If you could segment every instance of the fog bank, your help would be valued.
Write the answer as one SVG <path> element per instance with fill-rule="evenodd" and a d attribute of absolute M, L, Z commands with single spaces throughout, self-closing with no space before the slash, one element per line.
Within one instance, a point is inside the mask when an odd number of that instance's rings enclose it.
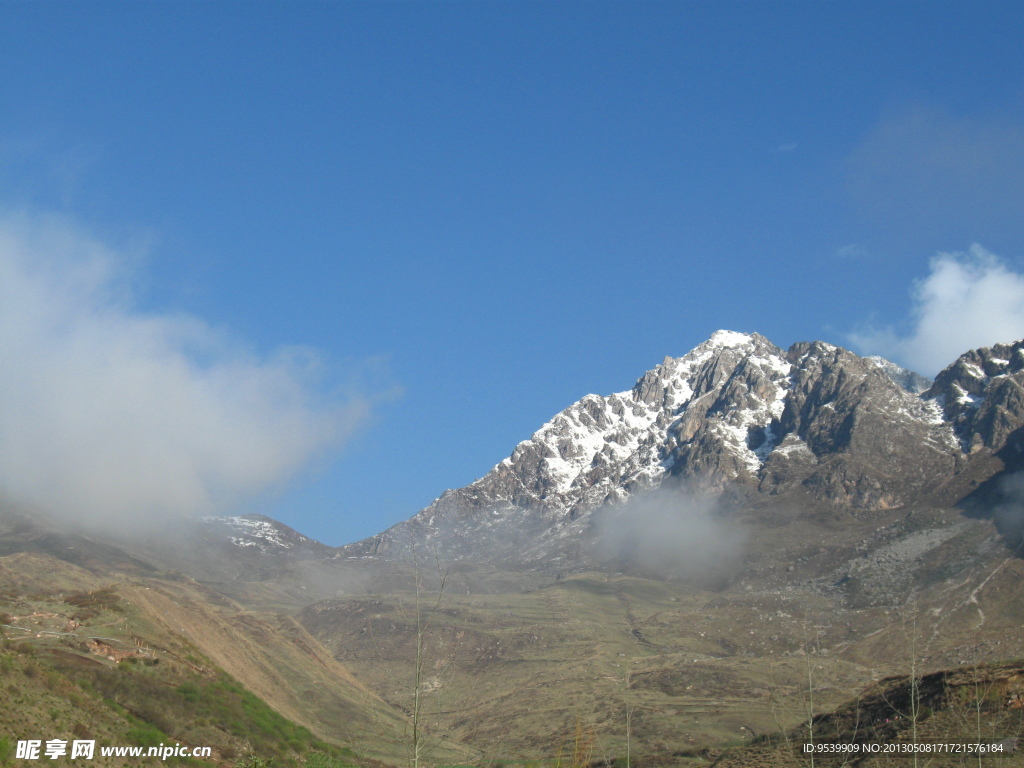
<path fill-rule="evenodd" d="M 706 585 L 718 584 L 728 580 L 741 566 L 745 538 L 738 521 L 729 518 L 719 499 L 679 489 L 671 489 L 664 487 L 635 495 L 624 502 L 603 508 L 595 517 L 599 552 L 609 560 L 650 575 L 675 579 L 696 581 Z"/>
<path fill-rule="evenodd" d="M 1017 553 L 1021 554 L 1024 547 L 1024 472 L 1018 472 L 1005 477 L 1000 481 L 998 489 L 1000 500 L 993 509 L 993 516 L 997 527 L 1001 534 L 1010 546 L 1014 548 Z"/>
<path fill-rule="evenodd" d="M 176 517 L 218 513 L 286 480 L 320 452 L 338 446 L 366 414 L 367 406 L 360 397 L 341 399 L 324 395 L 320 381 L 323 364 L 314 351 L 294 347 L 259 355 L 193 315 L 144 312 L 136 306 L 130 291 L 130 260 L 60 218 L 25 214 L 0 217 L 0 487 L 4 496 L 28 508 L 89 526 L 136 527 Z"/>

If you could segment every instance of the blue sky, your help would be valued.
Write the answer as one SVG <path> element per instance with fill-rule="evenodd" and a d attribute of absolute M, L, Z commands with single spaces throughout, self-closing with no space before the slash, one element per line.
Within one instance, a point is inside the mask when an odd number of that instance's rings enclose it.
<path fill-rule="evenodd" d="M 23 434 L 80 435 L 57 450 L 40 437 L 39 461 L 79 454 L 83 445 L 121 445 L 86 475 L 117 475 L 118 457 L 149 451 L 196 481 L 195 510 L 262 510 L 332 545 L 357 540 L 411 515 L 443 491 L 477 479 L 556 412 L 585 394 L 621 391 L 666 355 L 680 356 L 719 328 L 760 332 L 781 346 L 815 337 L 926 368 L 949 355 L 949 343 L 977 345 L 1024 333 L 1024 84 L 1024 7 L 1019 3 L 646 2 L 198 3 L 4 2 L 0 8 L 0 210 L 13 264 L 7 297 L 40 296 L 24 313 L 50 318 L 27 333 L 25 316 L 10 308 L 1 320 L 31 366 L 52 353 L 36 379 L 0 381 L 9 397 L 54 391 L 59 403 L 35 394 L 31 409 L 50 431 L 22 423 Z M 52 413 L 93 406 L 90 386 L 52 387 L 45 371 L 63 370 L 105 393 L 120 364 L 139 371 L 136 355 L 175 372 L 204 407 L 149 420 L 176 392 L 120 395 L 88 424 L 138 424 L 125 432 L 62 421 Z M 100 284 L 72 283 L 76 315 L 51 319 L 59 277 L 98 257 L 106 267 Z M 60 357 L 51 334 L 61 322 L 96 329 L 65 348 L 95 350 L 107 373 Z M 39 487 L 68 487 L 68 496 L 41 500 L 31 483 L 13 495 L 38 503 L 73 505 L 78 481 L 25 470 Z M 191 418 L 210 454 L 174 453 Z M 952 306 L 974 318 L 963 341 L 947 327 Z M 271 381 L 235 403 L 224 381 Z M 213 454 L 253 446 L 250 462 L 219 466 Z M 284 432 L 294 437 L 285 451 L 270 436 Z M 931 289 L 952 282 L 953 300 Z M 123 338 L 117 356 L 103 345 Z"/>

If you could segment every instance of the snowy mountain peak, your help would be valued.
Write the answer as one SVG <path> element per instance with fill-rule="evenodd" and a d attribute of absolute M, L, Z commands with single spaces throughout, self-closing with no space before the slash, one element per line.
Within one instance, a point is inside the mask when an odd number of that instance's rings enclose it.
<path fill-rule="evenodd" d="M 566 553 L 587 530 L 592 512 L 673 479 L 714 493 L 730 484 L 769 494 L 797 492 L 852 511 L 896 507 L 953 473 L 977 440 L 993 448 L 1024 420 L 1024 351 L 1018 343 L 967 355 L 932 383 L 881 358 L 868 359 L 824 342 L 801 342 L 784 351 L 760 335 L 721 330 L 682 357 L 669 357 L 639 378 L 631 389 L 605 396 L 587 395 L 557 414 L 476 483 L 445 493 L 413 518 L 381 534 L 345 548 L 350 556 L 382 555 L 405 541 L 428 541 L 444 549 L 447 557 L 480 556 L 481 546 L 497 557 L 535 564 Z M 1002 409 L 995 415 L 978 404 L 998 390 Z"/>
<path fill-rule="evenodd" d="M 259 514 L 199 518 L 198 523 L 205 528 L 206 538 L 211 540 L 226 539 L 234 546 L 263 554 L 324 557 L 333 555 L 333 549 L 301 534 L 283 523 Z"/>
<path fill-rule="evenodd" d="M 782 416 L 792 367 L 784 352 L 759 335 L 722 331 L 680 358 L 668 358 L 641 377 L 631 389 L 606 396 L 587 395 L 557 414 L 482 478 L 466 488 L 447 492 L 413 519 L 429 531 L 454 524 L 487 525 L 529 509 L 534 522 L 543 529 L 585 515 L 603 503 L 622 499 L 639 490 L 657 486 L 673 473 L 698 475 L 712 484 L 735 478 L 749 479 L 757 474 L 776 444 L 772 424 Z"/>
<path fill-rule="evenodd" d="M 753 337 L 749 334 L 722 329 L 714 332 L 710 338 L 702 346 L 706 345 L 714 347 L 739 347 L 751 343 Z"/>

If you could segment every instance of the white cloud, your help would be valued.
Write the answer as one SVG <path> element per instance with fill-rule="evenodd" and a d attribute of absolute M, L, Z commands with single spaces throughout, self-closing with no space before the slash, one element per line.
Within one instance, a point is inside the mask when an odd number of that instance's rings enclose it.
<path fill-rule="evenodd" d="M 144 313 L 133 306 L 126 278 L 128 260 L 55 216 L 19 215 L 0 218 L 0 487 L 7 499 L 85 524 L 123 526 L 176 516 L 216 513 L 289 478 L 322 450 L 337 445 L 366 416 L 366 403 L 358 398 L 341 401 L 318 394 L 318 357 L 310 350 L 290 349 L 259 357 L 192 315 Z"/>
<path fill-rule="evenodd" d="M 969 349 L 1017 340 L 1024 337 L 1024 275 L 1012 270 L 999 258 L 975 243 L 965 252 L 939 254 L 930 261 L 930 275 L 914 284 L 908 333 L 902 334 L 891 328 L 862 330 L 847 337 L 856 348 L 864 353 L 882 355 L 921 373 L 933 375 Z"/>
<path fill-rule="evenodd" d="M 869 252 L 865 247 L 855 243 L 851 243 L 837 249 L 835 253 L 835 257 L 842 259 L 863 259 L 869 256 Z"/>

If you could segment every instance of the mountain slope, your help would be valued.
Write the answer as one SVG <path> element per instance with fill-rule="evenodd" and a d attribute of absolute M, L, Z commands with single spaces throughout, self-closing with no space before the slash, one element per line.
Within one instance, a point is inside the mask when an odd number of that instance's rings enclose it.
<path fill-rule="evenodd" d="M 129 553 L 96 536 L 52 528 L 45 521 L 0 509 L 0 611 L 7 636 L 44 659 L 112 674 L 127 662 L 126 670 L 144 670 L 143 663 L 156 665 L 152 676 L 166 668 L 182 670 L 176 683 L 214 684 L 222 671 L 263 700 L 246 706 L 289 718 L 324 739 L 371 753 L 402 742 L 403 717 L 376 697 L 298 624 L 272 604 L 245 605 L 179 571 L 163 571 L 148 563 L 143 549 Z M 127 706 L 128 694 L 110 697 L 143 722 L 164 722 L 159 702 L 142 709 Z M 232 731 L 230 736 L 197 743 L 239 747 L 246 739 Z M 302 753 L 308 746 L 281 745 L 281 754 Z M 17 738 L 39 738 L 40 731 L 18 730 Z M 224 732 L 229 730 L 221 719 L 214 724 Z M 163 555 L 169 559 L 181 550 L 171 549 Z"/>

